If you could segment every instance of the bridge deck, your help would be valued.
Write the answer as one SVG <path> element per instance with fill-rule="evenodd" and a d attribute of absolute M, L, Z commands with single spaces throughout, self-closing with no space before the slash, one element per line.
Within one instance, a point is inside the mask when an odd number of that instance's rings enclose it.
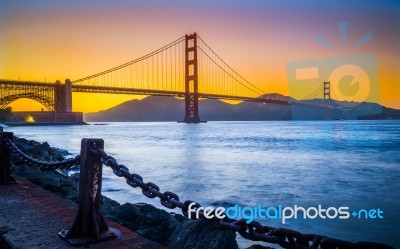
<path fill-rule="evenodd" d="M 5 241 L 13 248 L 27 249 L 32 248 L 40 249 L 55 248 L 65 249 L 74 248 L 58 237 L 58 233 L 63 229 L 68 229 L 71 225 L 75 217 L 77 210 L 77 205 L 41 188 L 22 178 L 17 177 L 18 184 L 0 186 L 0 248 L 7 248 Z M 90 245 L 90 249 L 111 248 L 115 249 L 122 248 L 147 248 L 154 249 L 165 248 L 160 245 L 144 238 L 122 226 L 108 220 L 107 223 L 110 227 L 116 228 L 121 232 L 118 238 Z"/>
<path fill-rule="evenodd" d="M 347 109 L 339 105 L 338 106 L 329 102 L 325 105 L 314 104 L 302 101 L 290 100 L 290 98 L 284 96 L 275 98 L 267 97 L 243 96 L 237 95 L 205 93 L 197 92 L 198 98 L 211 99 L 217 99 L 254 102 L 270 104 L 291 105 L 320 108 L 321 109 Z M 146 95 L 157 96 L 167 96 L 185 98 L 185 91 L 177 91 L 154 89 L 146 89 L 136 88 L 120 87 L 85 85 L 74 84 L 70 87 L 72 92 L 90 93 L 117 94 Z M 12 89 L 15 90 L 26 90 L 25 87 L 47 88 L 51 88 L 56 85 L 53 83 L 36 82 L 4 80 L 0 79 L 0 84 L 4 89 L 4 91 Z M 13 95 L 15 99 L 12 99 L 12 101 L 21 97 L 25 97 L 29 98 L 29 95 Z M 4 107 L 9 103 L 5 100 Z M 5 95 L 4 100 L 8 97 Z M 0 108 L 1 106 L 1 100 L 0 102 Z"/>

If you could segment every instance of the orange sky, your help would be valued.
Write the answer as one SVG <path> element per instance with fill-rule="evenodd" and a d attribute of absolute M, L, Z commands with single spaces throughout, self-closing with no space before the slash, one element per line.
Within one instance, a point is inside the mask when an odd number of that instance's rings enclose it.
<path fill-rule="evenodd" d="M 251 82 L 266 92 L 277 92 L 285 95 L 289 94 L 286 67 L 289 62 L 373 52 L 376 56 L 382 105 L 400 109 L 400 98 L 399 69 L 400 63 L 399 42 L 400 4 L 393 1 L 340 1 L 309 1 L 301 4 L 295 1 L 221 1 L 156 1 L 87 1 L 83 3 L 72 1 L 64 4 L 46 0 L 30 2 L 14 1 L 10 3 L 2 3 L 0 10 L 0 78 L 6 79 L 54 82 L 68 78 L 75 80 L 114 67 L 144 55 L 167 44 L 185 34 L 196 32 L 233 68 Z M 87 112 L 103 110 L 139 96 L 119 95 L 83 94 L 73 93 L 73 110 Z M 41 105 L 33 101 L 19 100 L 11 104 L 14 110 L 39 110 Z M 338 22 L 347 21 L 348 25 L 346 46 L 341 49 Z M 351 48 L 368 30 L 372 33 L 374 39 L 357 49 Z M 322 35 L 336 50 L 332 51 L 316 42 L 316 35 Z"/>

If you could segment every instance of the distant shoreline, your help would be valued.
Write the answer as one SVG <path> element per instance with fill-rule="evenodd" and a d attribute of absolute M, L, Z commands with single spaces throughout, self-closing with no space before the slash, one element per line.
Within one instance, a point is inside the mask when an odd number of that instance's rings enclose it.
<path fill-rule="evenodd" d="M 27 122 L 6 122 L 4 123 L 0 123 L 1 125 L 14 126 L 54 126 L 63 125 L 61 126 L 69 125 L 89 125 L 88 123 L 84 122 L 73 123 L 69 122 L 56 122 L 58 123 L 50 122 L 31 122 L 33 123 Z"/>
<path fill-rule="evenodd" d="M 304 105 L 292 105 L 266 104 L 254 102 L 244 102 L 233 105 L 219 100 L 211 99 L 204 99 L 199 101 L 199 115 L 201 120 L 214 121 L 244 121 L 301 120 L 373 120 L 400 119 L 400 110 L 385 107 L 377 103 L 363 102 L 351 102 L 331 100 L 332 109 L 323 109 L 318 106 L 324 106 L 324 99 L 315 99 L 304 102 Z M 184 119 L 184 101 L 176 98 L 151 96 L 140 100 L 130 100 L 106 110 L 92 113 L 85 113 L 83 119 L 87 122 L 174 122 Z M 290 98 L 287 96 L 270 94 L 263 97 L 276 98 Z"/>

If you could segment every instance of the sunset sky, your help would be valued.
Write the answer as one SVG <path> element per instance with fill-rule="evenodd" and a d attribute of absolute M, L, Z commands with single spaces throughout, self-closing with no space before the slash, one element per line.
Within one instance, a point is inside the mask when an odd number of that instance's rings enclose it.
<path fill-rule="evenodd" d="M 377 62 L 381 99 L 383 105 L 400 109 L 400 1 L 383 0 L 379 1 L 360 0 L 338 1 L 287 1 L 246 0 L 236 1 L 229 0 L 175 1 L 156 0 L 130 1 L 57 1 L 51 0 L 21 1 L 0 1 L 0 79 L 6 79 L 54 82 L 58 80 L 77 79 L 120 65 L 153 51 L 186 34 L 196 32 L 233 68 L 251 82 L 266 92 L 275 92 L 288 95 L 289 91 L 286 67 L 288 63 L 298 61 L 374 52 Z M 83 94 L 73 93 L 73 110 L 87 112 L 103 110 L 139 96 L 119 95 Z M 15 110 L 39 110 L 42 106 L 33 101 L 19 100 L 11 104 Z M 346 45 L 342 48 L 338 22 L 348 22 Z M 372 33 L 372 40 L 357 48 L 352 48 L 366 32 Z M 336 50 L 331 50 L 316 41 L 318 35 L 324 37 Z"/>

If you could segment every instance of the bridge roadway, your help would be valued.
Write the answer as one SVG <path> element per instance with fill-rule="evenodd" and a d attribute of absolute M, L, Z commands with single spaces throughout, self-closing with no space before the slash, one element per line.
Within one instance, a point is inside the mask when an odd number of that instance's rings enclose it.
<path fill-rule="evenodd" d="M 85 85 L 72 84 L 71 88 L 72 92 L 94 93 L 117 94 L 145 95 L 158 96 L 165 96 L 178 97 L 182 98 L 186 96 L 184 91 L 171 91 L 147 89 L 116 87 L 95 86 Z M 214 94 L 204 93 L 198 92 L 198 98 L 215 99 L 245 101 L 266 103 L 270 103 L 284 105 L 288 105 L 290 104 L 289 100 L 276 98 L 277 99 L 257 97 L 241 96 L 237 96 L 218 94 Z M 22 81 L 0 80 L 0 85 L 2 85 L 4 89 L 13 89 L 17 88 L 22 90 L 25 86 L 29 87 L 48 88 L 56 86 L 54 83 L 46 83 L 38 82 Z"/>
<path fill-rule="evenodd" d="M 78 247 L 73 247 L 58 237 L 58 233 L 63 229 L 69 229 L 73 222 L 77 211 L 77 205 L 50 192 L 49 192 L 21 177 L 16 177 L 17 184 L 3 185 L 0 188 L 0 248 L 5 249 L 17 248 L 22 249 L 46 249 L 51 248 L 56 249 L 88 248 L 84 246 Z M 158 244 L 142 237 L 128 229 L 114 222 L 107 220 L 109 227 L 119 229 L 118 238 L 89 245 L 91 249 L 102 249 L 106 248 L 121 249 L 125 248 L 136 249 L 142 248 L 157 249 L 166 248 Z"/>

